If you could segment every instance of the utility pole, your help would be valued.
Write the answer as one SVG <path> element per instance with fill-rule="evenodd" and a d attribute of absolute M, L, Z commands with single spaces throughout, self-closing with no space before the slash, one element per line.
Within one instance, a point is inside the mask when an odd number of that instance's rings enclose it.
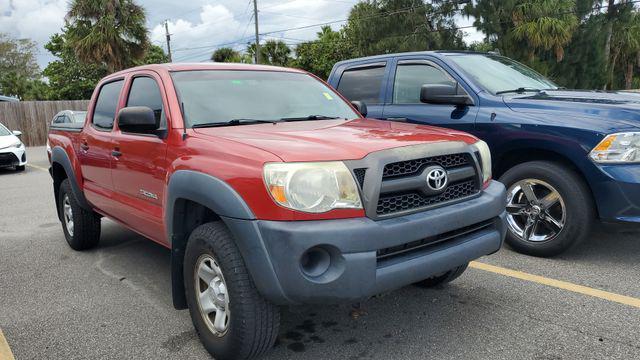
<path fill-rule="evenodd" d="M 253 0 L 254 5 L 254 9 L 255 31 L 255 63 L 258 64 L 260 63 L 260 53 L 259 34 L 258 13 L 257 0 Z"/>
<path fill-rule="evenodd" d="M 171 34 L 169 32 L 168 24 L 168 20 L 165 20 L 165 24 L 166 42 L 167 47 L 168 55 L 169 62 L 172 62 L 172 56 L 170 42 L 171 38 Z"/>

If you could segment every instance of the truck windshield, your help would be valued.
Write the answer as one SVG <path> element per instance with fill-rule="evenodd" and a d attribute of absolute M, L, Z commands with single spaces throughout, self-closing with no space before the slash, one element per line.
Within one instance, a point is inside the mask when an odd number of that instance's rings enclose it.
<path fill-rule="evenodd" d="M 232 125 L 249 124 L 267 121 L 271 122 L 297 120 L 319 120 L 335 118 L 350 119 L 360 117 L 332 89 L 307 74 L 286 72 L 230 70 L 198 70 L 194 71 L 178 71 L 171 74 L 182 108 L 187 127 L 212 126 L 228 124 Z"/>
<path fill-rule="evenodd" d="M 523 92 L 529 90 L 541 90 L 558 89 L 558 86 L 551 81 L 535 71 L 517 62 L 505 57 L 496 55 L 476 54 L 449 54 L 448 57 L 455 63 L 468 75 L 488 91 L 494 94 L 512 92 Z"/>

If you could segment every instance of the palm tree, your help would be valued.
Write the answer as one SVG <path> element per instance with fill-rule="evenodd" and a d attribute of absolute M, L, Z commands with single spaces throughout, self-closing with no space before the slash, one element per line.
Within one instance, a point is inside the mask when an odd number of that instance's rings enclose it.
<path fill-rule="evenodd" d="M 227 47 L 223 47 L 214 51 L 210 59 L 216 62 L 242 62 L 242 58 L 240 53 L 232 48 Z"/>
<path fill-rule="evenodd" d="M 82 62 L 103 64 L 111 73 L 131 66 L 144 58 L 149 44 L 147 29 L 145 24 L 146 18 L 144 9 L 136 4 L 131 0 L 72 0 L 66 17 L 69 27 L 69 39 L 76 55 Z"/>
<path fill-rule="evenodd" d="M 614 71 L 617 65 L 622 65 L 624 74 L 625 85 L 625 89 L 631 89 L 633 80 L 634 68 L 640 65 L 640 15 L 634 9 L 632 5 L 619 13 L 618 19 L 614 25 L 613 30 L 613 35 L 611 41 L 612 48 L 610 62 L 608 68 L 608 89 L 614 89 Z"/>
<path fill-rule="evenodd" d="M 265 64 L 281 66 L 287 66 L 291 59 L 290 55 L 291 51 L 287 44 L 279 40 L 268 40 L 260 46 L 260 53 L 261 63 Z M 255 52 L 255 44 L 248 44 L 247 53 L 254 58 Z"/>
<path fill-rule="evenodd" d="M 529 46 L 529 58 L 531 62 L 534 59 L 536 50 L 554 51 L 558 63 L 564 59 L 564 47 L 571 41 L 573 34 L 579 23 L 574 11 L 576 5 L 575 0 L 532 0 L 516 6 L 513 16 L 514 27 L 512 31 L 513 36 L 518 40 L 523 40 L 527 42 Z"/>

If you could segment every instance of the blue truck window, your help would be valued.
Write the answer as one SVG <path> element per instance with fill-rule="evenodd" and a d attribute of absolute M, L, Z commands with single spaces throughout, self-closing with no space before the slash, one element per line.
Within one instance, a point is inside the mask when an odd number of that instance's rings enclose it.
<path fill-rule="evenodd" d="M 423 84 L 446 84 L 452 82 L 451 78 L 445 73 L 439 69 L 433 66 L 425 64 L 417 64 L 400 64 L 397 68 L 394 84 L 393 103 L 398 104 L 420 104 L 420 90 Z"/>
<path fill-rule="evenodd" d="M 385 66 L 377 66 L 373 67 L 360 68 L 344 71 L 337 88 L 345 97 L 351 101 L 361 101 L 370 104 L 380 104 L 380 94 L 382 82 L 384 76 Z"/>

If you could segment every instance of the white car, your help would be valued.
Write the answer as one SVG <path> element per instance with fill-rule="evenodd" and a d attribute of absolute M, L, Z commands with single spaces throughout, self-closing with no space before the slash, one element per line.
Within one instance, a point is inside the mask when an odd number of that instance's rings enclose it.
<path fill-rule="evenodd" d="M 19 131 L 9 131 L 4 125 L 0 124 L 0 168 L 12 167 L 19 171 L 23 171 L 27 163 L 25 146 L 18 137 L 22 133 Z"/>

